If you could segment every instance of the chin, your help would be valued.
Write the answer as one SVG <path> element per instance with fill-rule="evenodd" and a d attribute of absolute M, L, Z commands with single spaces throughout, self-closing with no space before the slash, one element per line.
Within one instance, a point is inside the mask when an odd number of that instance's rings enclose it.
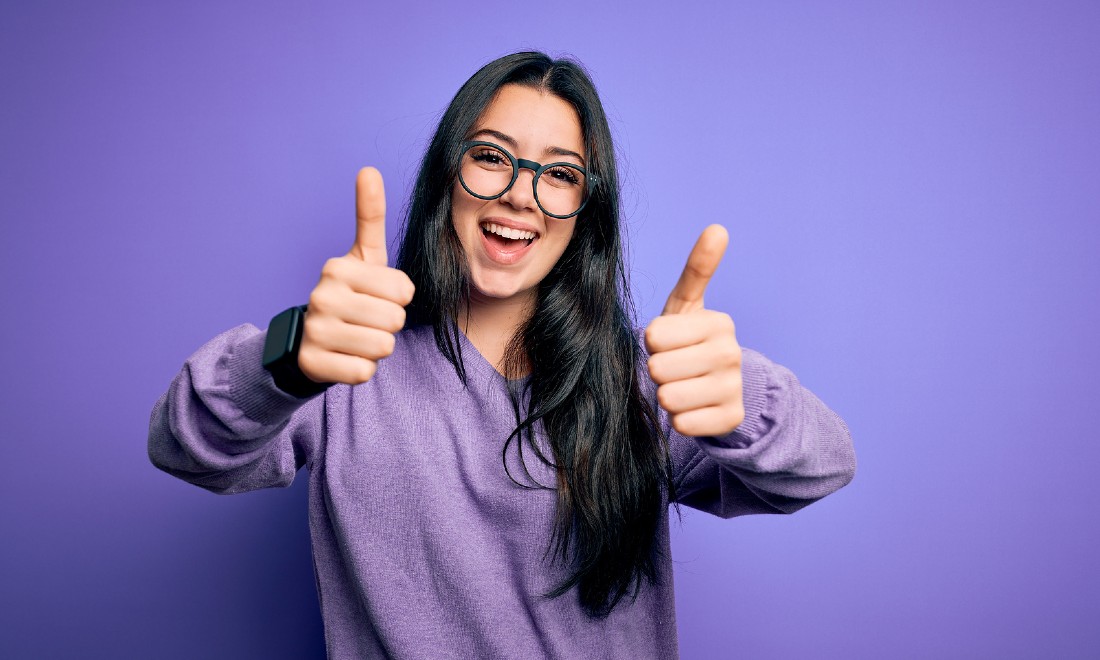
<path fill-rule="evenodd" d="M 496 300 L 503 301 L 534 294 L 534 287 L 525 288 L 512 277 L 503 278 L 480 278 L 474 275 L 471 288 L 474 296 L 483 300 Z"/>

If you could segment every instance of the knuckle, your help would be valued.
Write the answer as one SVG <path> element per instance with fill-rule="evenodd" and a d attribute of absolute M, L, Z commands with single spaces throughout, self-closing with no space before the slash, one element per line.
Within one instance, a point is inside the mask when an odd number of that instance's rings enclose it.
<path fill-rule="evenodd" d="M 315 320 L 318 315 L 323 315 L 329 312 L 333 308 L 331 290 L 322 285 L 319 285 L 311 291 L 308 302 L 309 310 L 306 316 L 306 322 L 308 325 L 311 315 Z"/>
<path fill-rule="evenodd" d="M 335 324 L 328 319 L 322 318 L 315 318 L 312 324 L 306 326 L 307 330 L 311 332 L 313 340 L 319 347 L 323 349 L 332 345 L 336 338 Z"/>
<path fill-rule="evenodd" d="M 649 360 L 647 366 L 651 379 L 659 384 L 663 382 L 664 378 L 664 370 L 663 361 L 656 360 L 656 356 L 652 356 Z"/>
<path fill-rule="evenodd" d="M 659 344 L 663 334 L 663 324 L 659 323 L 660 318 L 653 320 L 646 328 L 644 333 L 647 346 L 655 346 Z"/>
<path fill-rule="evenodd" d="M 299 348 L 299 355 L 306 354 L 311 354 L 318 349 L 317 342 L 317 334 L 316 329 L 307 321 L 304 325 L 301 342 Z"/>
<path fill-rule="evenodd" d="M 677 398 L 675 394 L 668 385 L 663 385 L 657 388 L 657 399 L 660 406 L 666 410 L 672 410 L 676 404 Z"/>
<path fill-rule="evenodd" d="M 354 371 L 354 378 L 357 383 L 364 383 L 370 380 L 376 372 L 377 368 L 377 363 L 372 360 L 359 360 L 356 368 Z"/>
<path fill-rule="evenodd" d="M 298 365 L 303 374 L 311 378 L 324 380 L 323 375 L 319 369 L 319 365 L 313 350 L 305 350 L 299 351 L 298 361 Z"/>
<path fill-rule="evenodd" d="M 304 371 L 313 368 L 313 349 L 311 345 L 308 346 L 304 338 L 298 354 L 298 365 L 300 369 Z"/>
<path fill-rule="evenodd" d="M 724 332 L 735 333 L 735 325 L 733 319 L 729 314 L 722 312 L 715 312 L 715 326 L 720 330 Z"/>
<path fill-rule="evenodd" d="M 402 276 L 399 278 L 400 284 L 399 290 L 400 292 L 400 301 L 403 307 L 404 306 L 408 305 L 412 300 L 415 294 L 415 286 L 411 279 L 404 271 L 394 269 Z"/>
<path fill-rule="evenodd" d="M 326 260 L 322 267 L 322 278 L 339 279 L 340 274 L 343 270 L 343 258 L 338 257 L 334 257 Z"/>
<path fill-rule="evenodd" d="M 695 435 L 695 429 L 686 415 L 681 414 L 671 416 L 671 425 L 676 431 L 682 435 L 689 436 Z"/>
<path fill-rule="evenodd" d="M 736 367 L 740 365 L 742 360 L 742 354 L 741 347 L 735 342 L 724 342 L 718 350 L 718 357 L 721 363 L 727 366 Z"/>
<path fill-rule="evenodd" d="M 368 326 L 385 333 L 395 333 L 401 329 L 401 324 L 397 313 L 388 308 L 387 309 L 379 310 L 377 314 L 373 315 L 369 321 Z"/>
<path fill-rule="evenodd" d="M 304 322 L 302 340 L 298 353 L 315 350 L 319 350 L 325 338 L 325 326 L 317 316 L 311 318 L 308 313 Z"/>
<path fill-rule="evenodd" d="M 398 306 L 393 313 L 392 322 L 393 333 L 399 331 L 404 327 L 407 316 L 405 308 Z"/>
<path fill-rule="evenodd" d="M 373 353 L 379 358 L 388 357 L 393 354 L 395 347 L 395 339 L 394 335 L 386 332 L 382 332 L 377 334 L 373 341 Z"/>

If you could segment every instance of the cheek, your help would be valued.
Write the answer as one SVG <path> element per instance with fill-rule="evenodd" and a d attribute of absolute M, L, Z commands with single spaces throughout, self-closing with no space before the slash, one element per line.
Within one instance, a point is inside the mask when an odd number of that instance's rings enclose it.
<path fill-rule="evenodd" d="M 461 240 L 466 241 L 476 227 L 476 214 L 478 207 L 471 198 L 459 190 L 455 190 L 452 195 L 451 206 L 451 221 Z"/>
<path fill-rule="evenodd" d="M 568 226 L 561 226 L 555 227 L 553 232 L 548 237 L 552 242 L 554 246 L 555 262 L 563 255 L 574 236 L 575 230 L 575 223 L 570 222 Z M 549 222 L 561 222 L 556 220 L 550 219 Z"/>
<path fill-rule="evenodd" d="M 464 201 L 458 191 L 454 190 L 451 197 L 451 214 L 452 222 L 457 226 L 465 210 Z"/>

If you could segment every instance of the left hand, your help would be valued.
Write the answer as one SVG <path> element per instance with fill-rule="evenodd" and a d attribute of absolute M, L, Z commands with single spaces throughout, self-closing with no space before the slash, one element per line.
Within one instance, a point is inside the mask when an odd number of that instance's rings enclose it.
<path fill-rule="evenodd" d="M 744 419 L 743 384 L 741 368 L 741 348 L 736 340 L 734 323 L 728 314 L 705 309 L 703 299 L 706 286 L 719 265 L 729 240 L 727 231 L 720 225 L 711 225 L 705 229 L 693 248 L 680 278 L 670 295 L 661 315 L 651 322 L 645 332 L 646 345 L 650 355 L 648 367 L 651 378 L 657 385 L 657 403 L 669 413 L 673 428 L 687 436 L 724 436 L 736 429 Z"/>

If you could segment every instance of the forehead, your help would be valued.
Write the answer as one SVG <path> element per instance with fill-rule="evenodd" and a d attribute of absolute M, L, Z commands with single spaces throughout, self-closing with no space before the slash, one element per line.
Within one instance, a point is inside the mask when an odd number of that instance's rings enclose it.
<path fill-rule="evenodd" d="M 557 96 L 545 91 L 515 84 L 507 84 L 500 89 L 481 115 L 473 130 L 493 129 L 514 137 L 522 149 L 542 152 L 545 147 L 555 146 L 584 154 L 584 142 L 579 116 L 571 104 Z"/>

